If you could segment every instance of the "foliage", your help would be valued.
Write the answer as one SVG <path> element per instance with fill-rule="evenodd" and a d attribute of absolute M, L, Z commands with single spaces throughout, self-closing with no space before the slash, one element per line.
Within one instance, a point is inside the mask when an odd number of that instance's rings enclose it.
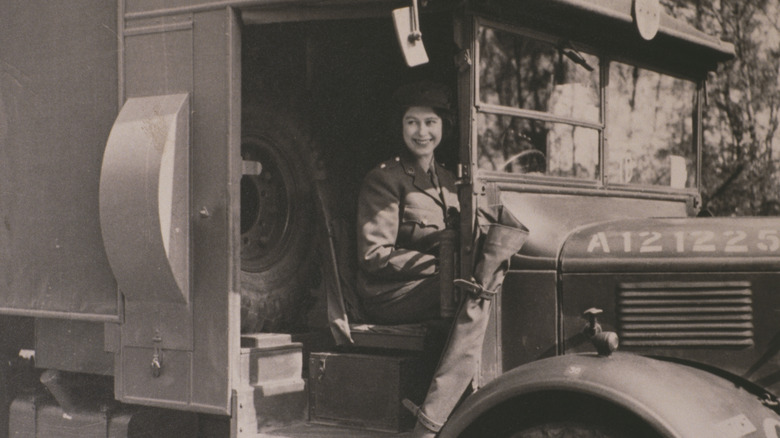
<path fill-rule="evenodd" d="M 716 74 L 708 82 L 708 98 L 704 118 L 704 163 L 702 194 L 705 205 L 714 215 L 759 215 L 778 214 L 780 171 L 777 153 L 774 149 L 777 142 L 780 112 L 780 48 L 780 31 L 777 21 L 779 11 L 778 0 L 662 0 L 672 16 L 687 18 L 695 27 L 734 45 L 736 58 L 720 67 Z"/>

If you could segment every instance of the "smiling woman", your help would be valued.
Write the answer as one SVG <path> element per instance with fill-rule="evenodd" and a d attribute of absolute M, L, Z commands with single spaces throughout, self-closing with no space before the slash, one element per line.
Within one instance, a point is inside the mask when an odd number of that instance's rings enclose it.
<path fill-rule="evenodd" d="M 358 276 L 357 289 L 363 301 L 365 311 L 373 323 L 392 324 L 417 323 L 440 318 L 442 273 L 439 269 L 439 251 L 441 238 L 455 222 L 459 207 L 454 177 L 434 159 L 434 152 L 445 136 L 445 124 L 452 106 L 449 91 L 443 85 L 427 82 L 420 82 L 399 87 L 393 99 L 398 111 L 404 146 L 399 156 L 381 164 L 369 173 L 364 180 L 358 199 Z M 420 410 L 413 437 L 433 436 L 432 430 L 437 429 L 448 413 L 431 412 Z"/>
<path fill-rule="evenodd" d="M 405 114 L 403 120 L 403 136 L 405 144 L 411 153 L 417 158 L 419 163 L 423 169 L 429 169 L 433 158 L 434 151 L 441 141 L 442 137 L 442 120 L 432 107 L 413 106 L 408 109 Z"/>
<path fill-rule="evenodd" d="M 458 212 L 458 203 L 453 176 L 434 160 L 434 152 L 445 136 L 445 121 L 449 120 L 450 100 L 449 91 L 442 85 L 429 82 L 420 82 L 401 87 L 396 92 L 393 99 L 400 115 L 404 148 L 399 156 L 381 164 L 366 176 L 358 199 L 358 292 L 363 299 L 366 312 L 377 323 L 408 323 L 438 318 L 440 310 L 440 281 L 437 273 L 438 239 L 447 226 L 448 216 Z"/>

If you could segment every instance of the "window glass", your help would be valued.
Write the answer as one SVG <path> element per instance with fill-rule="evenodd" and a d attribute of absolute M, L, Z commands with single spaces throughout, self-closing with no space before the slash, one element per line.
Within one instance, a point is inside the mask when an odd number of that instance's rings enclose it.
<path fill-rule="evenodd" d="M 599 126 L 600 117 L 599 59 L 595 56 L 582 53 L 566 42 L 556 44 L 487 27 L 480 27 L 479 102 L 530 112 L 527 117 L 495 114 L 495 110 L 487 108 L 478 115 L 478 165 L 481 169 L 513 173 L 526 173 L 589 179 L 598 178 L 599 144 L 599 133 L 597 129 L 580 125 Z"/>
<path fill-rule="evenodd" d="M 478 117 L 478 165 L 480 169 L 513 173 L 536 174 L 588 179 L 598 178 L 599 147 L 599 135 L 597 130 L 560 123 L 555 123 L 518 117 L 481 113 Z"/>
<path fill-rule="evenodd" d="M 607 90 L 606 133 L 608 162 L 606 170 L 609 183 L 616 183 L 670 186 L 677 188 L 694 187 L 696 183 L 696 153 L 692 127 L 696 95 L 696 87 L 693 82 L 675 78 L 633 66 L 614 62 L 610 64 L 609 83 Z"/>
<path fill-rule="evenodd" d="M 572 43 L 539 36 L 532 37 L 481 25 L 479 30 L 477 146 L 478 168 L 485 170 L 512 173 L 539 174 L 596 181 L 603 175 L 607 184 L 631 184 L 685 188 L 696 186 L 697 153 L 694 129 L 697 89 L 695 83 L 626 64 L 610 61 L 608 82 L 601 85 L 600 58 L 577 49 Z M 607 163 L 600 163 L 602 146 Z M 602 105 L 602 85 L 606 99 Z"/>
<path fill-rule="evenodd" d="M 597 57 L 577 51 L 571 44 L 563 42 L 558 45 L 481 26 L 479 38 L 480 46 L 479 100 L 484 103 L 545 112 L 556 116 L 596 123 L 600 121 L 599 63 Z"/>

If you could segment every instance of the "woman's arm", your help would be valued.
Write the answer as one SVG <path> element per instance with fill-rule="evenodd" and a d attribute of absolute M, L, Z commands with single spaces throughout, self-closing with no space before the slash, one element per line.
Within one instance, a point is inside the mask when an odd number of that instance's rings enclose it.
<path fill-rule="evenodd" d="M 402 184 L 394 183 L 392 171 L 385 169 L 376 169 L 367 175 L 360 192 L 358 203 L 358 231 L 357 242 L 358 262 L 361 269 L 368 274 L 393 280 L 416 279 L 430 276 L 436 273 L 437 261 L 435 256 L 410 249 L 396 248 L 399 225 L 399 213 L 402 194 Z"/>

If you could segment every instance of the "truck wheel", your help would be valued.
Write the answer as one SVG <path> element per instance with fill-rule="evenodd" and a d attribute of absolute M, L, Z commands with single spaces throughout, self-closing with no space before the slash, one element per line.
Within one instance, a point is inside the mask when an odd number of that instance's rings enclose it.
<path fill-rule="evenodd" d="M 296 121 L 291 112 L 279 108 L 253 107 L 244 110 L 241 153 L 243 162 L 241 184 L 241 327 L 243 333 L 266 331 L 298 331 L 306 326 L 306 316 L 309 305 L 314 259 L 313 254 L 315 203 L 314 205 L 312 173 L 314 159 L 310 140 L 304 125 Z"/>
<path fill-rule="evenodd" d="M 599 425 L 576 422 L 563 422 L 554 422 L 533 426 L 510 435 L 510 438 L 547 438 L 551 437 L 564 438 L 628 438 L 636 435 L 631 434 L 626 435 L 620 432 L 614 431 Z"/>
<path fill-rule="evenodd" d="M 514 400 L 493 408 L 461 434 L 460 438 L 489 436 L 500 438 L 662 438 L 659 434 L 635 414 L 609 402 L 579 393 L 563 392 L 552 392 L 533 395 L 519 400 Z"/>

